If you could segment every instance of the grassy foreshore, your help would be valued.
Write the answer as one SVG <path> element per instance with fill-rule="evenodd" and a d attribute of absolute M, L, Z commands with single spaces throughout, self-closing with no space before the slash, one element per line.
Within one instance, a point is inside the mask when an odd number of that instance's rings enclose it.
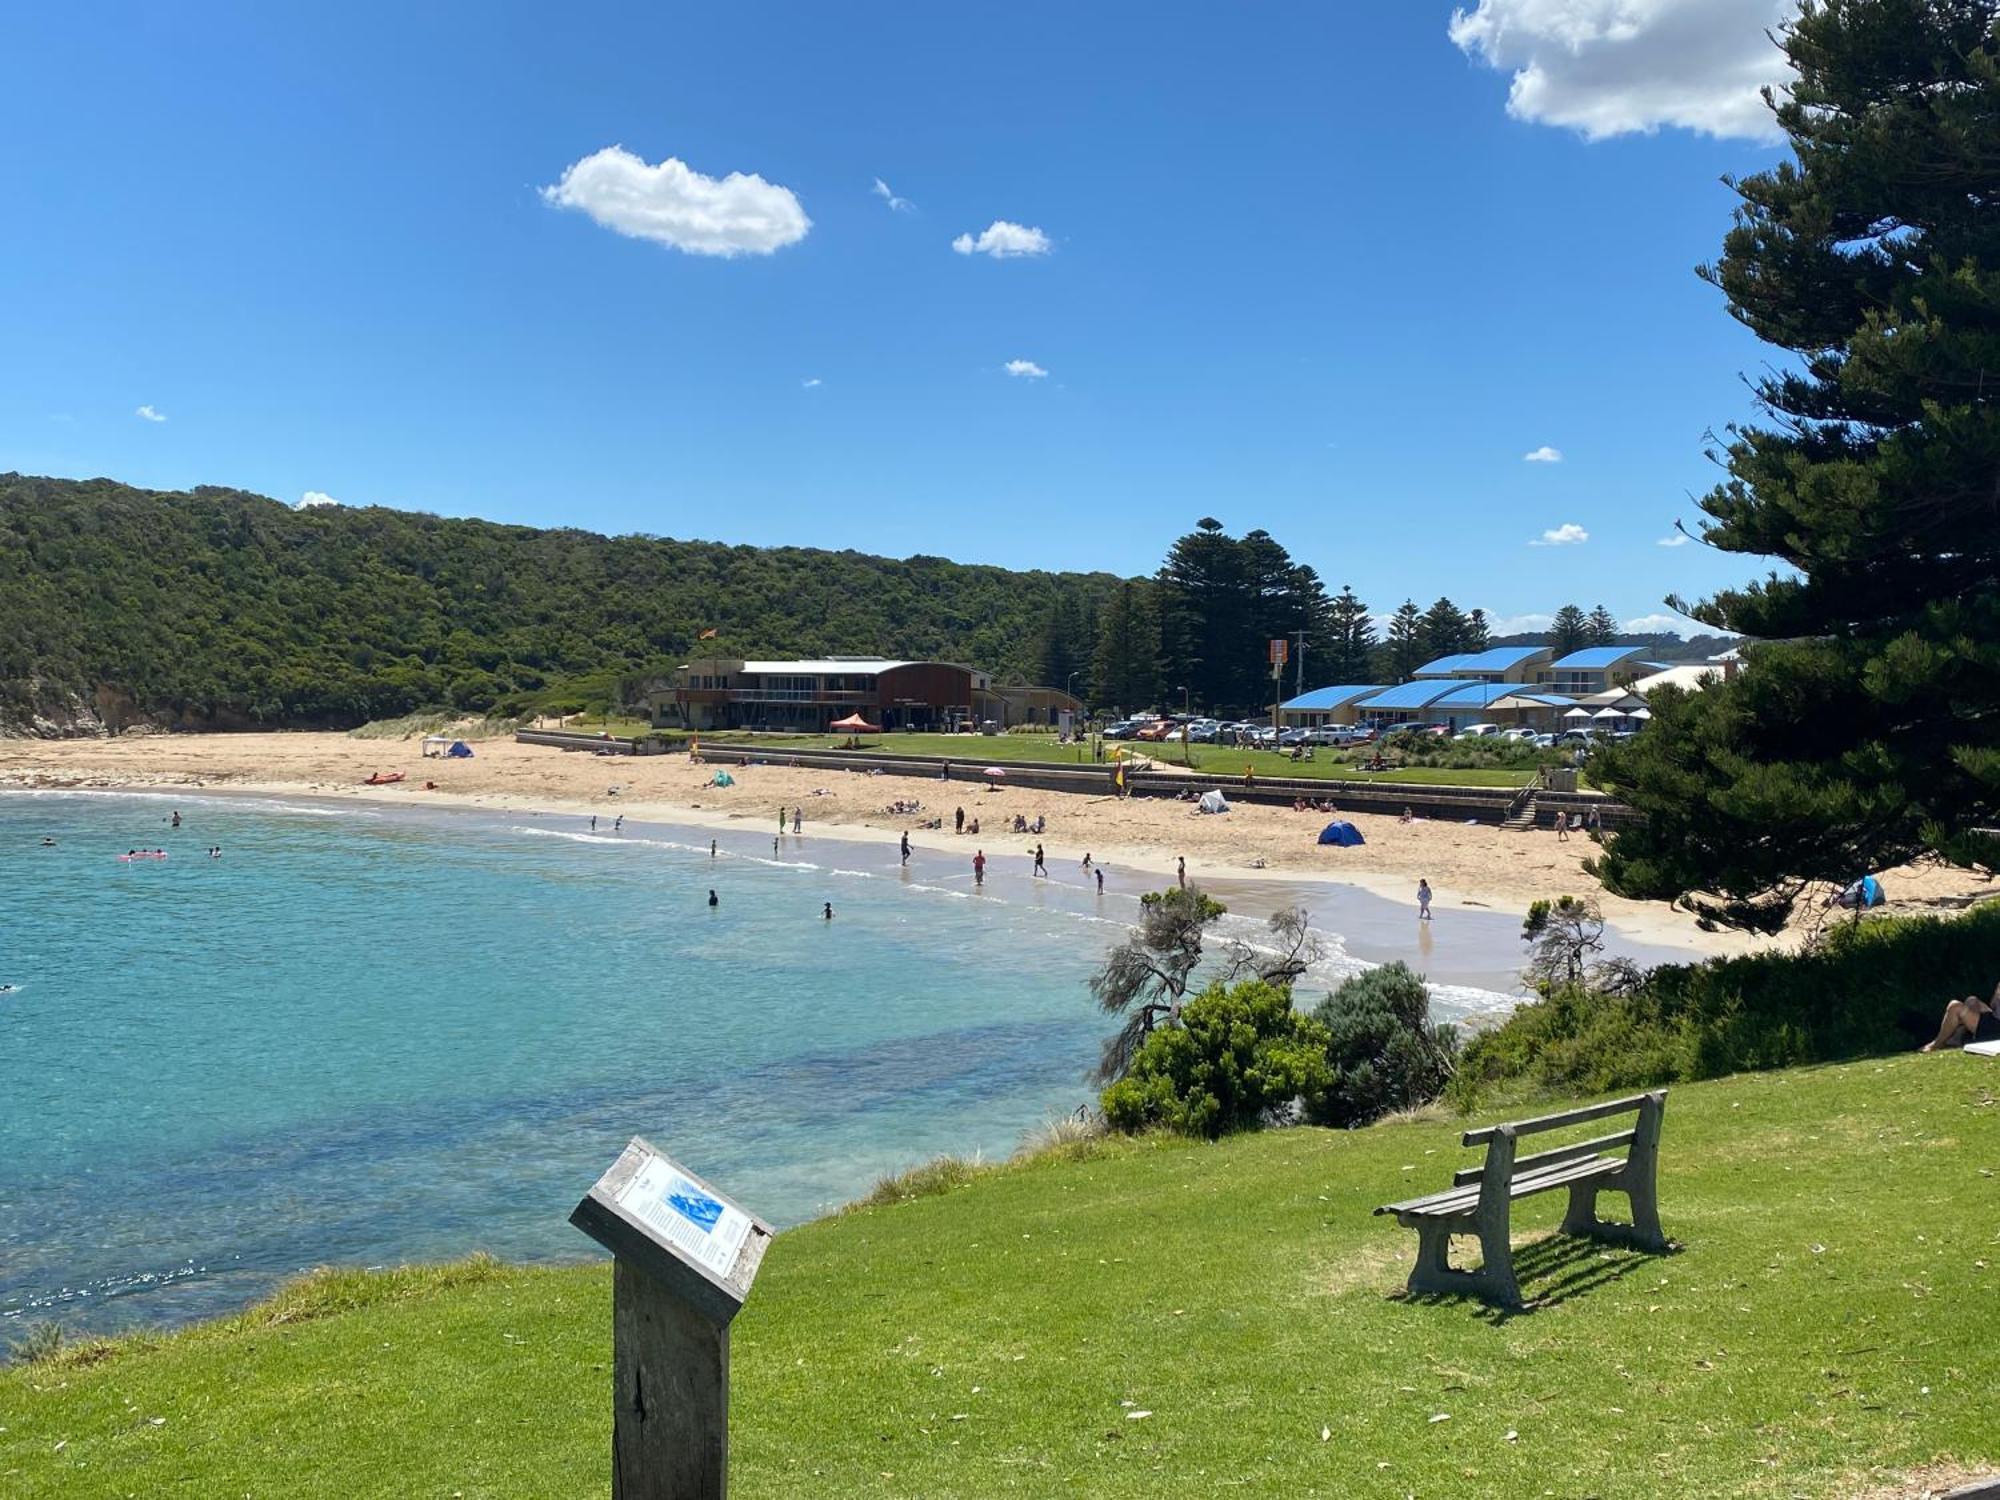
<path fill-rule="evenodd" d="M 1559 1200 L 1534 1199 L 1515 1216 L 1530 1311 L 1501 1317 L 1470 1303 L 1398 1300 L 1414 1237 L 1369 1214 L 1375 1204 L 1440 1184 L 1458 1162 L 1457 1122 L 1395 1123 L 1351 1133 L 1301 1129 L 1201 1145 L 1161 1140 L 1109 1144 L 971 1175 L 939 1193 L 830 1218 L 781 1235 L 734 1333 L 733 1487 L 744 1496 L 1156 1495 L 1169 1475 L 1184 1494 L 1766 1496 L 1917 1495 L 1916 1479 L 2000 1461 L 2000 1432 L 1981 1419 L 2000 1367 L 1983 1299 L 2000 1224 L 2000 1064 L 1954 1054 L 1741 1077 L 1675 1090 L 1669 1109 L 1660 1191 L 1676 1254 L 1654 1258 L 1548 1238 Z M 0 1488 L 11 1495 L 580 1496 L 603 1493 L 609 1460 L 609 1281 L 603 1270 L 473 1265 L 320 1277 L 245 1317 L 167 1337 L 82 1349 L 0 1374 Z"/>

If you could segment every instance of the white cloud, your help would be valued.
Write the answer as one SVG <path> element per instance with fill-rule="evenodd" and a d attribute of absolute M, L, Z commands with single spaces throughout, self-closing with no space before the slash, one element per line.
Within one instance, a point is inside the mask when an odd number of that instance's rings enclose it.
<path fill-rule="evenodd" d="M 1561 546 L 1582 544 L 1588 541 L 1590 535 L 1585 528 L 1575 523 L 1564 523 L 1559 526 L 1544 531 L 1540 537 L 1529 543 L 1534 546 Z"/>
<path fill-rule="evenodd" d="M 1532 612 L 1507 616 L 1489 617 L 1489 632 L 1496 636 L 1544 632 L 1553 625 L 1553 614 Z"/>
<path fill-rule="evenodd" d="M 883 199 L 892 212 L 905 212 L 913 210 L 915 206 L 911 201 L 895 194 L 882 178 L 876 177 L 873 181 L 872 193 Z"/>
<path fill-rule="evenodd" d="M 1563 455 L 1560 450 L 1548 445 L 1543 445 L 1523 455 L 1523 462 L 1546 464 L 1556 464 L 1563 461 Z"/>
<path fill-rule="evenodd" d="M 338 507 L 342 503 L 328 494 L 317 491 L 306 491 L 294 508 L 300 510 L 325 507 Z"/>
<path fill-rule="evenodd" d="M 1025 359 L 1014 359 L 1006 362 L 1003 367 L 1010 376 L 1037 379 L 1045 377 L 1048 371 L 1033 361 Z"/>
<path fill-rule="evenodd" d="M 1686 533 L 1677 529 L 1658 539 L 1655 545 L 1670 548 L 1686 545 L 1692 538 Z"/>
<path fill-rule="evenodd" d="M 136 408 L 135 415 L 143 420 L 154 423 L 165 423 L 169 418 L 150 404 L 142 404 Z"/>
<path fill-rule="evenodd" d="M 976 237 L 969 233 L 962 234 L 952 241 L 952 248 L 961 255 L 984 254 L 996 259 L 1044 255 L 1052 250 L 1052 242 L 1042 229 L 997 219 Z"/>
<path fill-rule="evenodd" d="M 1625 634 L 1673 633 L 1685 636 L 1688 628 L 1686 620 L 1677 615 L 1662 613 L 1655 613 L 1623 621 L 1621 628 Z"/>
<path fill-rule="evenodd" d="M 820 377 L 808 377 L 802 381 L 802 387 L 806 389 L 812 389 L 820 387 L 823 383 Z"/>
<path fill-rule="evenodd" d="M 1758 90 L 1790 79 L 1789 64 L 1766 33 L 1797 13 L 1797 0 L 1478 0 L 1472 11 L 1454 10 L 1449 36 L 1463 51 L 1494 68 L 1512 72 L 1507 111 L 1517 119 L 1569 128 L 1592 140 L 1674 126 L 1710 135 L 1772 141 L 1780 136 Z"/>
<path fill-rule="evenodd" d="M 757 175 L 734 172 L 721 178 L 708 177 L 671 156 L 655 166 L 616 145 L 588 155 L 565 169 L 559 182 L 540 191 L 545 201 L 559 208 L 580 210 L 601 225 L 623 235 L 654 241 L 692 254 L 731 257 L 741 254 L 768 254 L 803 239 L 812 224 L 794 193 Z"/>

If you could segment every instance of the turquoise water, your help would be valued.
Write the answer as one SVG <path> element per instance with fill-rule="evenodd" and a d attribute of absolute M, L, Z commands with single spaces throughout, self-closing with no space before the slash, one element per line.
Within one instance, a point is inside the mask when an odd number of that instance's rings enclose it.
<path fill-rule="evenodd" d="M 997 855 L 982 894 L 958 858 L 924 854 L 903 870 L 893 847 L 787 835 L 774 858 L 770 830 L 730 830 L 712 858 L 705 833 L 630 824 L 616 837 L 572 816 L 384 811 L 220 798 L 24 793 L 0 795 L 0 981 L 0 1134 L 0 1320 L 48 1315 L 80 1329 L 177 1322 L 234 1308 L 315 1263 L 383 1264 L 486 1250 L 513 1259 L 588 1255 L 567 1213 L 631 1135 L 644 1134 L 781 1226 L 857 1196 L 878 1175 L 943 1150 L 1006 1155 L 1027 1128 L 1092 1098 L 1083 1078 L 1105 1029 L 1084 988 L 1091 965 L 1133 917 L 1138 881 L 1100 896 L 1072 870 L 1044 882 Z M 165 862 L 120 863 L 131 847 L 166 846 Z"/>

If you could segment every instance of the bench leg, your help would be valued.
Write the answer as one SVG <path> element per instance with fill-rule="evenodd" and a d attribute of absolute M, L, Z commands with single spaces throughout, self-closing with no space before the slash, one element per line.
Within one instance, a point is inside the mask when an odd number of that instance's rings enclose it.
<path fill-rule="evenodd" d="M 1481 1241 L 1483 1265 L 1477 1274 L 1484 1284 L 1482 1294 L 1490 1300 L 1505 1306 L 1518 1307 L 1523 1304 L 1512 1263 L 1510 1215 L 1504 1213 L 1487 1218 L 1480 1226 L 1479 1237 Z"/>
<path fill-rule="evenodd" d="M 1462 1290 L 1465 1273 L 1453 1270 L 1449 1262 L 1450 1231 L 1442 1222 L 1424 1220 L 1414 1226 L 1419 1237 L 1417 1256 L 1406 1287 L 1410 1295 L 1447 1294 Z"/>
<path fill-rule="evenodd" d="M 1656 1189 L 1650 1181 L 1629 1182 L 1620 1178 L 1612 1181 L 1594 1180 L 1570 1184 L 1569 1203 L 1561 1228 L 1563 1234 L 1623 1244 L 1655 1253 L 1664 1253 L 1669 1247 L 1658 1216 Z M 1627 1194 L 1631 1206 L 1632 1223 L 1628 1225 L 1605 1222 L 1597 1216 L 1596 1203 L 1599 1192 L 1606 1189 Z"/>
<path fill-rule="evenodd" d="M 1458 1220 L 1455 1226 L 1442 1221 L 1419 1221 L 1406 1227 L 1414 1228 L 1419 1236 L 1417 1257 L 1407 1282 L 1408 1295 L 1469 1295 L 1505 1306 L 1518 1307 L 1522 1301 L 1512 1267 L 1508 1225 L 1468 1225 Z M 1457 1232 L 1476 1236 L 1481 1242 L 1483 1264 L 1476 1272 L 1455 1268 L 1450 1264 L 1449 1249 L 1454 1226 Z"/>

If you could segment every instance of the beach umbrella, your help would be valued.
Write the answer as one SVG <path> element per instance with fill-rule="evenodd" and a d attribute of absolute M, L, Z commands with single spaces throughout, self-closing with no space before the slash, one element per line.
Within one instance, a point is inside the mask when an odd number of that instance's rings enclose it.
<path fill-rule="evenodd" d="M 858 711 L 845 718 L 832 722 L 829 727 L 831 732 L 852 734 L 865 733 L 881 733 L 881 726 L 869 723 Z"/>
<path fill-rule="evenodd" d="M 1642 707 L 1631 711 L 1627 717 L 1636 720 L 1649 720 L 1652 716 L 1648 708 Z"/>
<path fill-rule="evenodd" d="M 1591 717 L 1598 719 L 1613 719 L 1622 718 L 1627 716 L 1623 710 L 1608 707 L 1599 711 Z"/>
<path fill-rule="evenodd" d="M 1589 719 L 1593 717 L 1589 710 L 1579 707 L 1570 710 L 1563 715 L 1563 719 Z"/>
<path fill-rule="evenodd" d="M 1004 778 L 1007 774 L 1006 769 L 996 766 L 989 766 L 984 769 L 983 774 L 989 777 L 1000 778 Z"/>

